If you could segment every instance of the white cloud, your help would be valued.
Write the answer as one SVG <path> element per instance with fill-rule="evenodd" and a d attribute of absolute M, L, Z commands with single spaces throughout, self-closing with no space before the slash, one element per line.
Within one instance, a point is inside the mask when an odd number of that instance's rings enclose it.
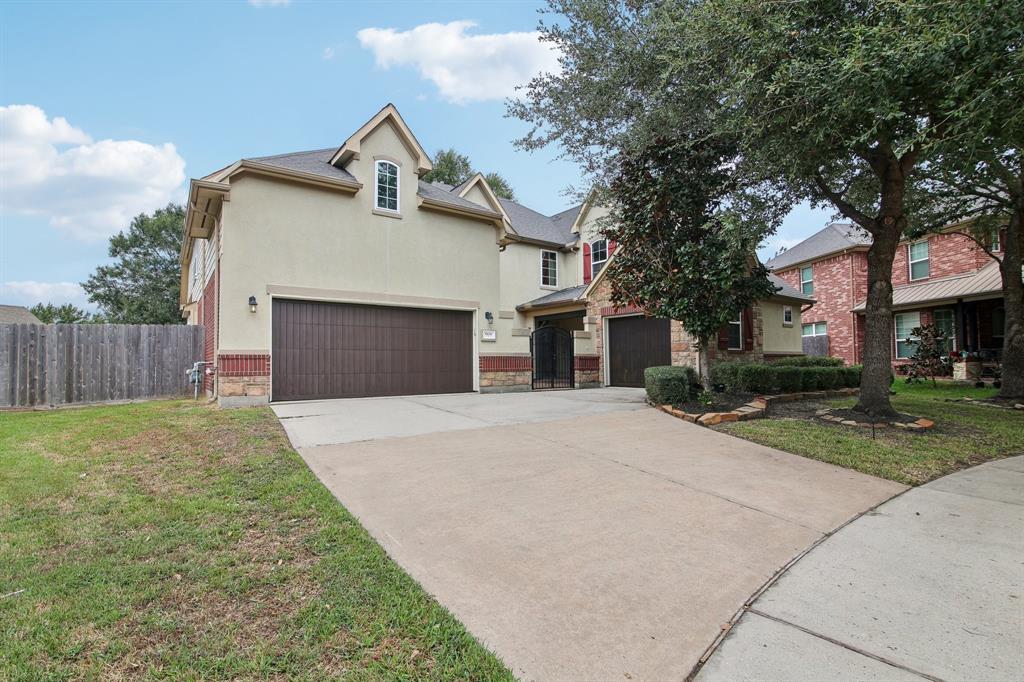
<path fill-rule="evenodd" d="M 462 20 L 445 24 L 435 23 L 422 24 L 404 32 L 391 28 L 365 28 L 356 33 L 361 45 L 374 53 L 377 65 L 385 69 L 393 67 L 415 67 L 424 79 L 432 81 L 438 88 L 442 97 L 456 103 L 501 99 L 514 95 L 515 87 L 526 83 L 539 72 L 558 72 L 557 54 L 550 44 L 540 42 L 538 32 L 514 32 L 495 34 L 467 35 L 467 30 L 475 26 L 475 22 Z"/>
<path fill-rule="evenodd" d="M 322 55 L 323 60 L 332 60 L 335 56 L 335 51 L 332 47 L 328 47 L 323 49 Z"/>
<path fill-rule="evenodd" d="M 135 215 L 164 205 L 179 194 L 184 180 L 184 162 L 172 144 L 153 145 L 133 140 L 93 140 L 90 136 L 61 117 L 49 118 L 43 110 L 33 105 L 0 106 L 0 210 L 47 217 L 53 226 L 81 241 L 100 241 L 125 228 Z"/>
<path fill-rule="evenodd" d="M 289 5 L 291 0 L 248 0 L 248 2 L 251 6 L 259 8 L 266 7 L 277 7 Z"/>
<path fill-rule="evenodd" d="M 79 284 L 68 282 L 43 282 L 28 280 L 26 281 L 8 281 L 0 285 L 0 302 L 8 304 L 31 306 L 37 303 L 53 303 L 57 304 L 70 303 L 89 309 L 95 307 L 88 303 L 85 292 Z"/>

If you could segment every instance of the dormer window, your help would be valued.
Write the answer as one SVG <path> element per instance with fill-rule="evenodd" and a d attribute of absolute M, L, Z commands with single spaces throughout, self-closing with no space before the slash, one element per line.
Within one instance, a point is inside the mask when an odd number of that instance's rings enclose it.
<path fill-rule="evenodd" d="M 591 278 L 596 277 L 601 270 L 608 258 L 608 253 L 607 240 L 601 239 L 591 243 Z"/>
<path fill-rule="evenodd" d="M 397 164 L 386 160 L 377 160 L 376 165 L 375 190 L 375 207 L 379 210 L 398 212 L 399 208 L 399 169 Z"/>

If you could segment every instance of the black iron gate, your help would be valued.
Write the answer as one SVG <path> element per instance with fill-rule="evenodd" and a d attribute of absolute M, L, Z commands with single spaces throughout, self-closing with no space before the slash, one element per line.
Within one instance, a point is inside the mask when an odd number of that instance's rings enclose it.
<path fill-rule="evenodd" d="M 572 334 L 568 330 L 553 326 L 545 326 L 535 330 L 531 337 L 533 368 L 532 388 L 537 389 L 564 388 L 574 388 L 574 359 Z"/>

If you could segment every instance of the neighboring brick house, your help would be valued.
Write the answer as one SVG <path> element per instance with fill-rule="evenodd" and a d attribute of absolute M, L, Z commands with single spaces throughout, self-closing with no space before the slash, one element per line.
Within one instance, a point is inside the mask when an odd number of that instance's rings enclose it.
<path fill-rule="evenodd" d="M 899 244 L 893 263 L 894 309 L 893 365 L 904 364 L 913 352 L 914 345 L 910 333 L 913 328 L 925 324 L 935 323 L 947 331 L 949 349 L 977 352 L 985 359 L 995 362 L 1001 353 L 1003 326 L 1003 308 L 998 264 L 968 236 L 955 232 L 946 232 Z M 858 227 L 843 223 L 832 223 L 797 245 L 768 261 L 767 266 L 777 275 L 802 292 L 815 298 L 818 302 L 803 314 L 802 331 L 805 352 L 827 354 L 842 358 L 849 364 L 862 362 L 864 334 L 864 312 L 867 293 L 867 252 L 871 242 L 870 236 Z M 1001 248 L 998 236 L 994 234 L 990 250 L 998 256 Z"/>
<path fill-rule="evenodd" d="M 428 155 L 393 105 L 386 106 L 337 147 L 240 160 L 191 183 L 182 246 L 181 306 L 188 323 L 206 326 L 206 390 L 225 406 L 302 399 L 642 384 L 643 368 L 652 364 L 693 364 L 689 341 L 677 323 L 645 318 L 634 311 L 607 311 L 600 291 L 588 296 L 616 249 L 601 236 L 598 224 L 606 209 L 588 202 L 549 216 L 495 195 L 480 173 L 457 186 L 421 180 L 432 166 Z M 780 295 L 758 303 L 722 332 L 720 356 L 758 359 L 774 353 L 800 354 L 800 310 L 810 301 L 779 281 Z"/>

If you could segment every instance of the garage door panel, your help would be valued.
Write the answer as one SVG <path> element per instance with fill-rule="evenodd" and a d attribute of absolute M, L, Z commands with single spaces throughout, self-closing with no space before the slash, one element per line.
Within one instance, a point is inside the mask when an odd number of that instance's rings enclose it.
<path fill-rule="evenodd" d="M 609 384 L 615 386 L 644 387 L 644 371 L 647 367 L 671 365 L 671 324 L 668 319 L 633 316 L 629 317 L 607 319 L 608 331 Z"/>
<path fill-rule="evenodd" d="M 284 400 L 457 392 L 472 391 L 473 355 L 472 313 L 468 312 L 274 299 L 273 303 L 272 362 L 274 400 Z"/>

